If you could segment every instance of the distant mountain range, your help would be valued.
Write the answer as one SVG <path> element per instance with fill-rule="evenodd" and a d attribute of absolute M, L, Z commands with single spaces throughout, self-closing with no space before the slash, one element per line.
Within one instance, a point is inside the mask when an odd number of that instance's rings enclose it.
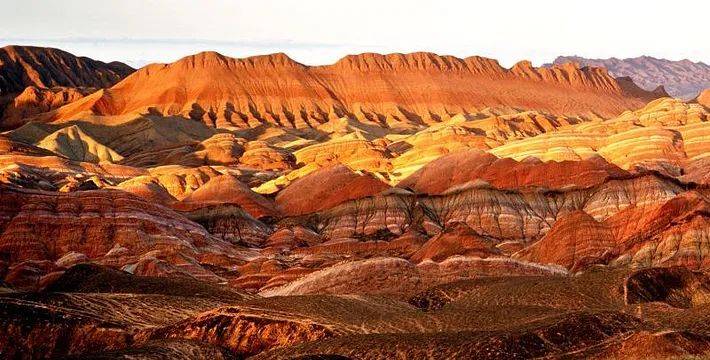
<path fill-rule="evenodd" d="M 710 66 L 702 62 L 693 62 L 689 60 L 674 61 L 646 56 L 623 59 L 614 58 L 602 59 L 591 59 L 575 56 L 560 56 L 552 63 L 557 65 L 570 62 L 575 62 L 585 66 L 605 67 L 614 77 L 631 77 L 636 84 L 645 89 L 652 90 L 662 85 L 670 95 L 686 100 L 694 98 L 704 89 L 710 88 Z"/>
<path fill-rule="evenodd" d="M 667 94 L 645 91 L 625 79 L 617 80 L 601 68 L 581 68 L 570 65 L 546 68 L 534 68 L 529 61 L 522 61 L 509 69 L 500 66 L 497 60 L 474 56 L 466 59 L 421 52 L 408 54 L 379 54 L 369 53 L 346 56 L 335 64 L 320 66 L 308 66 L 298 63 L 282 53 L 238 59 L 211 52 L 202 52 L 169 64 L 151 64 L 135 72 L 114 86 L 91 95 L 47 117 L 43 121 L 74 118 L 85 111 L 98 115 L 122 115 L 152 111 L 166 116 L 180 115 L 218 127 L 252 127 L 266 123 L 278 126 L 306 128 L 345 116 L 388 126 L 413 126 L 439 122 L 457 114 L 472 114 L 486 108 L 524 110 L 536 110 L 558 114 L 608 118 L 627 110 L 637 109 L 649 101 Z M 3 122 L 3 128 L 18 127 L 22 121 Z M 99 84 L 93 87 L 108 88 L 110 84 Z"/>

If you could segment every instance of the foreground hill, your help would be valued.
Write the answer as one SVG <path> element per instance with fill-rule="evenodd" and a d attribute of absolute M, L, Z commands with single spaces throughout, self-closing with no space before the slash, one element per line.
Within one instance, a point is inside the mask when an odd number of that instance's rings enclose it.
<path fill-rule="evenodd" d="M 259 359 L 358 359 L 427 358 L 434 351 L 443 358 L 460 359 L 538 358 L 543 357 L 576 359 L 705 358 L 710 348 L 710 334 L 708 330 L 708 275 L 679 268 L 660 268 L 637 271 L 594 271 L 573 277 L 559 275 L 495 276 L 454 282 L 432 287 L 403 301 L 374 296 L 312 295 L 273 297 L 252 297 L 188 279 L 170 280 L 163 289 L 156 285 L 159 279 L 132 275 L 98 267 L 79 265 L 57 279 L 55 289 L 37 294 L 6 294 L 0 297 L 0 350 L 8 356 L 34 358 L 71 356 L 82 359 L 137 358 L 233 359 L 254 356 Z M 114 294 L 105 286 L 75 286 L 81 275 L 93 285 L 100 281 L 117 282 Z M 658 292 L 665 287 L 671 291 Z"/>
<path fill-rule="evenodd" d="M 19 121 L 28 116 L 47 111 L 78 99 L 97 88 L 110 87 L 134 71 L 131 67 L 119 62 L 106 63 L 83 57 L 79 57 L 58 49 L 28 46 L 7 46 L 0 49 L 0 114 L 2 118 L 1 128 L 17 127 Z M 9 110 L 2 111 L 8 105 Z"/>
<path fill-rule="evenodd" d="M 629 81 L 618 81 L 599 68 L 580 68 L 570 65 L 551 68 L 533 68 L 529 62 L 520 62 L 510 69 L 503 68 L 494 60 L 478 57 L 458 58 L 427 53 L 397 54 L 364 54 L 347 56 L 333 65 L 321 66 L 306 66 L 293 61 L 283 53 L 239 59 L 231 58 L 212 52 L 205 52 L 184 58 L 172 64 L 153 64 L 141 69 L 113 87 L 94 94 L 64 107 L 41 119 L 45 121 L 74 119 L 79 117 L 146 114 L 177 115 L 200 121 L 210 126 L 247 128 L 265 124 L 299 128 L 310 127 L 345 116 L 385 126 L 409 128 L 450 119 L 455 113 L 472 114 L 486 108 L 539 110 L 557 114 L 608 117 L 638 106 L 660 95 L 641 90 Z"/>
<path fill-rule="evenodd" d="M 605 67 L 611 75 L 618 77 L 630 77 L 637 84 L 646 90 L 653 90 L 662 85 L 672 96 L 687 100 L 693 98 L 703 90 L 710 87 L 710 66 L 702 62 L 692 62 L 688 60 L 674 61 L 645 56 L 623 59 L 612 58 L 606 59 L 591 59 L 575 56 L 560 56 L 552 63 L 556 65 L 573 62 L 586 66 Z"/>

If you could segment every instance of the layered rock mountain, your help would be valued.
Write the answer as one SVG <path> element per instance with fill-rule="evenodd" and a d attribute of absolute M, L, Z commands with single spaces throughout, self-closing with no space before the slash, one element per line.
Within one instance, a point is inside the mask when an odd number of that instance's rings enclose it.
<path fill-rule="evenodd" d="M 553 64 L 558 65 L 572 62 L 585 66 L 593 66 L 606 68 L 613 77 L 629 77 L 641 87 L 647 90 L 653 90 L 661 86 L 672 96 L 687 100 L 695 97 L 703 90 L 710 87 L 710 65 L 700 62 L 693 62 L 687 59 L 675 61 L 644 56 L 622 59 L 615 58 L 601 59 L 592 59 L 575 56 L 560 56 L 554 60 Z"/>
<path fill-rule="evenodd" d="M 390 127 L 408 127 L 447 120 L 457 113 L 471 114 L 485 108 L 525 109 L 546 111 L 560 114 L 608 117 L 636 107 L 659 95 L 636 88 L 633 84 L 620 83 L 600 68 L 580 68 L 570 65 L 551 68 L 533 68 L 529 62 L 520 62 L 510 69 L 503 68 L 494 60 L 477 57 L 463 59 L 429 53 L 395 54 L 365 54 L 348 56 L 330 66 L 305 66 L 290 59 L 283 53 L 239 59 L 231 58 L 210 51 L 186 57 L 171 64 L 152 64 L 138 71 L 110 89 L 99 92 L 58 110 L 44 120 L 61 120 L 89 114 L 104 116 L 159 113 L 164 116 L 177 115 L 203 122 L 212 127 L 252 127 L 263 124 L 300 128 L 313 127 L 333 119 L 348 117 Z"/>
<path fill-rule="evenodd" d="M 134 71 L 131 67 L 119 62 L 105 63 L 84 57 L 78 57 L 58 49 L 28 46 L 7 46 L 0 49 L 0 89 L 3 94 L 23 91 L 26 87 L 31 86 L 42 88 L 50 88 L 60 86 L 78 88 L 83 87 L 109 87 Z"/>
<path fill-rule="evenodd" d="M 51 48 L 13 45 L 0 48 L 0 103 L 1 127 L 6 129 L 20 126 L 25 118 L 60 107 L 100 88 L 110 87 L 134 71 L 131 67 L 119 62 L 106 63 L 85 57 L 78 57 L 62 50 Z"/>
<path fill-rule="evenodd" d="M 2 114 L 2 125 L 6 128 L 15 128 L 23 125 L 23 119 L 55 109 L 74 101 L 78 100 L 96 90 L 94 87 L 68 87 L 58 86 L 50 88 L 39 87 L 32 85 L 25 88 L 22 92 L 18 94 L 6 105 Z"/>

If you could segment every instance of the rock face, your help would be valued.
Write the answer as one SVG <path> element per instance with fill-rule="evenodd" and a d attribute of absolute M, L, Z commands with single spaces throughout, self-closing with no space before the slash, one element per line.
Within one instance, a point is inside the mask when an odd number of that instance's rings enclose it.
<path fill-rule="evenodd" d="M 9 108 L 2 115 L 2 128 L 13 128 L 22 124 L 25 117 L 55 108 L 80 98 L 88 92 L 87 88 L 95 88 L 110 87 L 135 70 L 120 62 L 105 63 L 82 57 L 77 57 L 71 54 L 57 49 L 26 46 L 7 46 L 0 49 L 0 112 L 10 102 Z"/>
<path fill-rule="evenodd" d="M 631 77 L 636 84 L 647 90 L 653 90 L 662 85 L 672 96 L 687 100 L 695 97 L 703 90 L 710 87 L 710 66 L 702 62 L 694 62 L 687 60 L 673 61 L 645 56 L 623 59 L 612 58 L 606 59 L 589 59 L 576 56 L 561 56 L 555 59 L 554 64 L 559 65 L 572 62 L 587 66 L 605 67 L 613 77 Z"/>
<path fill-rule="evenodd" d="M 234 262 L 239 263 L 238 250 L 211 236 L 204 228 L 162 206 L 151 204 L 125 192 L 113 190 L 90 191 L 63 194 L 2 188 L 0 195 L 3 213 L 0 240 L 0 253 L 4 263 L 12 269 L 29 264 L 45 261 L 50 264 L 71 252 L 77 252 L 85 255 L 93 261 L 123 268 L 135 273 L 141 273 L 139 264 L 153 263 L 162 264 L 162 270 L 149 273 L 155 275 L 179 274 L 216 281 L 220 278 L 200 263 L 200 258 L 210 253 L 217 254 L 226 258 L 234 257 Z M 39 267 L 34 283 L 24 284 L 26 288 L 37 288 L 40 276 L 61 269 L 58 265 Z"/>
<path fill-rule="evenodd" d="M 42 88 L 51 88 L 56 86 L 75 87 L 109 87 L 134 71 L 133 69 L 126 65 L 118 62 L 106 63 L 83 57 L 78 57 L 58 49 L 27 46 L 8 46 L 0 49 L 0 89 L 3 93 L 22 92 L 26 87 L 31 86 Z"/>
<path fill-rule="evenodd" d="M 455 224 L 447 228 L 445 232 L 435 236 L 426 242 L 411 258 L 412 261 L 418 263 L 425 260 L 442 261 L 452 256 L 456 255 L 473 256 L 483 258 L 500 254 L 500 250 L 494 247 L 492 241 L 481 236 L 473 231 L 466 224 Z"/>
<path fill-rule="evenodd" d="M 320 210 L 332 208 L 340 203 L 377 194 L 389 188 L 386 184 L 367 173 L 357 173 L 342 165 L 317 171 L 293 183 L 277 195 L 276 202 L 287 214 L 293 216 L 311 213 Z"/>
<path fill-rule="evenodd" d="M 186 197 L 176 207 L 182 210 L 192 210 L 211 205 L 232 204 L 237 205 L 255 218 L 268 217 L 277 217 L 279 213 L 274 204 L 260 195 L 254 192 L 247 186 L 231 175 L 222 175 L 213 178 Z"/>
<path fill-rule="evenodd" d="M 617 253 L 626 253 L 629 257 L 624 261 L 630 261 L 633 266 L 645 267 L 662 264 L 666 266 L 679 265 L 694 269 L 703 269 L 707 267 L 708 261 L 707 257 L 703 255 L 703 250 L 696 251 L 704 248 L 706 243 L 708 202 L 705 198 L 694 192 L 687 192 L 673 198 L 661 204 L 631 207 L 605 220 L 617 237 Z"/>
<path fill-rule="evenodd" d="M 240 59 L 229 58 L 213 52 L 206 52 L 184 58 L 172 64 L 156 64 L 145 67 L 109 90 L 95 93 L 79 102 L 58 110 L 50 119 L 67 119 L 86 111 L 98 115 L 116 115 L 145 111 L 149 108 L 165 115 L 179 115 L 200 121 L 214 127 L 252 127 L 265 123 L 296 128 L 314 127 L 329 120 L 345 116 L 382 124 L 410 123 L 414 124 L 431 123 L 450 118 L 452 113 L 471 113 L 483 107 L 522 108 L 581 115 L 599 114 L 613 116 L 624 110 L 636 107 L 657 96 L 639 89 L 627 89 L 600 68 L 579 68 L 569 65 L 552 68 L 533 68 L 529 62 L 520 62 L 510 69 L 504 69 L 494 60 L 477 57 L 463 59 L 426 53 L 400 54 L 365 54 L 348 56 L 329 66 L 308 67 L 291 60 L 284 53 Z M 434 93 L 420 89 L 439 89 Z"/>
<path fill-rule="evenodd" d="M 615 245 L 614 239 L 611 230 L 603 224 L 598 222 L 588 214 L 580 211 L 576 211 L 567 215 L 555 223 L 548 233 L 541 239 L 531 246 L 515 254 L 515 257 L 538 263 L 558 264 L 571 269 L 580 269 L 603 260 L 612 256 L 611 252 Z"/>
<path fill-rule="evenodd" d="M 53 87 L 49 89 L 35 86 L 28 86 L 8 104 L 6 106 L 2 115 L 2 123 L 4 128 L 15 128 L 23 125 L 23 119 L 37 115 L 41 113 L 50 111 L 77 100 L 94 91 L 94 88 L 74 87 Z"/>
<path fill-rule="evenodd" d="M 489 153 L 475 150 L 454 153 L 440 158 L 429 163 L 409 177 L 399 182 L 398 187 L 410 188 L 422 193 L 433 194 L 440 194 L 454 187 L 463 185 L 475 179 L 484 181 L 498 188 L 511 189 L 516 189 L 528 187 L 542 187 L 552 189 L 562 189 L 572 187 L 590 187 L 604 182 L 609 179 L 628 177 L 628 173 L 598 157 L 580 161 L 543 162 L 533 159 L 519 162 L 509 158 L 501 159 Z"/>
<path fill-rule="evenodd" d="M 696 100 L 697 102 L 706 107 L 710 107 L 710 89 L 705 89 L 697 96 Z"/>
<path fill-rule="evenodd" d="M 627 304 L 634 304 L 648 302 L 664 302 L 674 307 L 685 308 L 703 306 L 710 302 L 710 277 L 706 274 L 690 271 L 683 267 L 672 267 L 668 268 L 653 268 L 641 270 L 627 278 L 624 285 L 625 300 Z"/>
<path fill-rule="evenodd" d="M 0 340 L 0 349 L 5 356 L 16 358 L 43 358 L 56 357 L 64 355 L 124 348 L 130 344 L 130 336 L 123 330 L 112 324 L 78 314 L 66 314 L 57 309 L 3 301 L 0 311 L 2 315 L 2 330 L 3 335 Z"/>
<path fill-rule="evenodd" d="M 303 319 L 292 320 L 286 319 L 270 319 L 243 314 L 240 308 L 220 308 L 170 326 L 154 330 L 144 336 L 153 339 L 167 339 L 171 338 L 192 339 L 226 348 L 241 356 L 250 356 L 275 347 L 289 346 L 309 341 L 313 341 L 331 337 L 332 333 L 329 329 L 318 323 L 309 323 Z M 220 329 L 216 333 L 215 329 Z"/>

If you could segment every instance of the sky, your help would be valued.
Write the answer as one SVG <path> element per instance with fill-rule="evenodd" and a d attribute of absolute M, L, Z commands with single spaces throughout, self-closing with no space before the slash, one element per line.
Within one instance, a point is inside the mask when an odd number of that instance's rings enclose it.
<path fill-rule="evenodd" d="M 709 27 L 710 1 L 675 0 L 671 1 L 578 0 L 507 0 L 465 1 L 367 0 L 349 1 L 327 0 L 193 0 L 91 0 L 0 0 L 3 5 L 0 14 L 0 46 L 13 44 L 57 47 L 75 54 L 105 61 L 122 61 L 137 68 L 151 62 L 170 62 L 201 51 L 213 50 L 235 58 L 283 51 L 297 61 L 310 65 L 330 64 L 347 54 L 370 52 L 381 53 L 427 51 L 463 57 L 477 55 L 498 59 L 502 65 L 510 67 L 519 60 L 529 60 L 538 65 L 552 61 L 557 55 L 578 55 L 593 58 L 651 56 L 676 60 L 686 59 L 710 63 Z"/>

